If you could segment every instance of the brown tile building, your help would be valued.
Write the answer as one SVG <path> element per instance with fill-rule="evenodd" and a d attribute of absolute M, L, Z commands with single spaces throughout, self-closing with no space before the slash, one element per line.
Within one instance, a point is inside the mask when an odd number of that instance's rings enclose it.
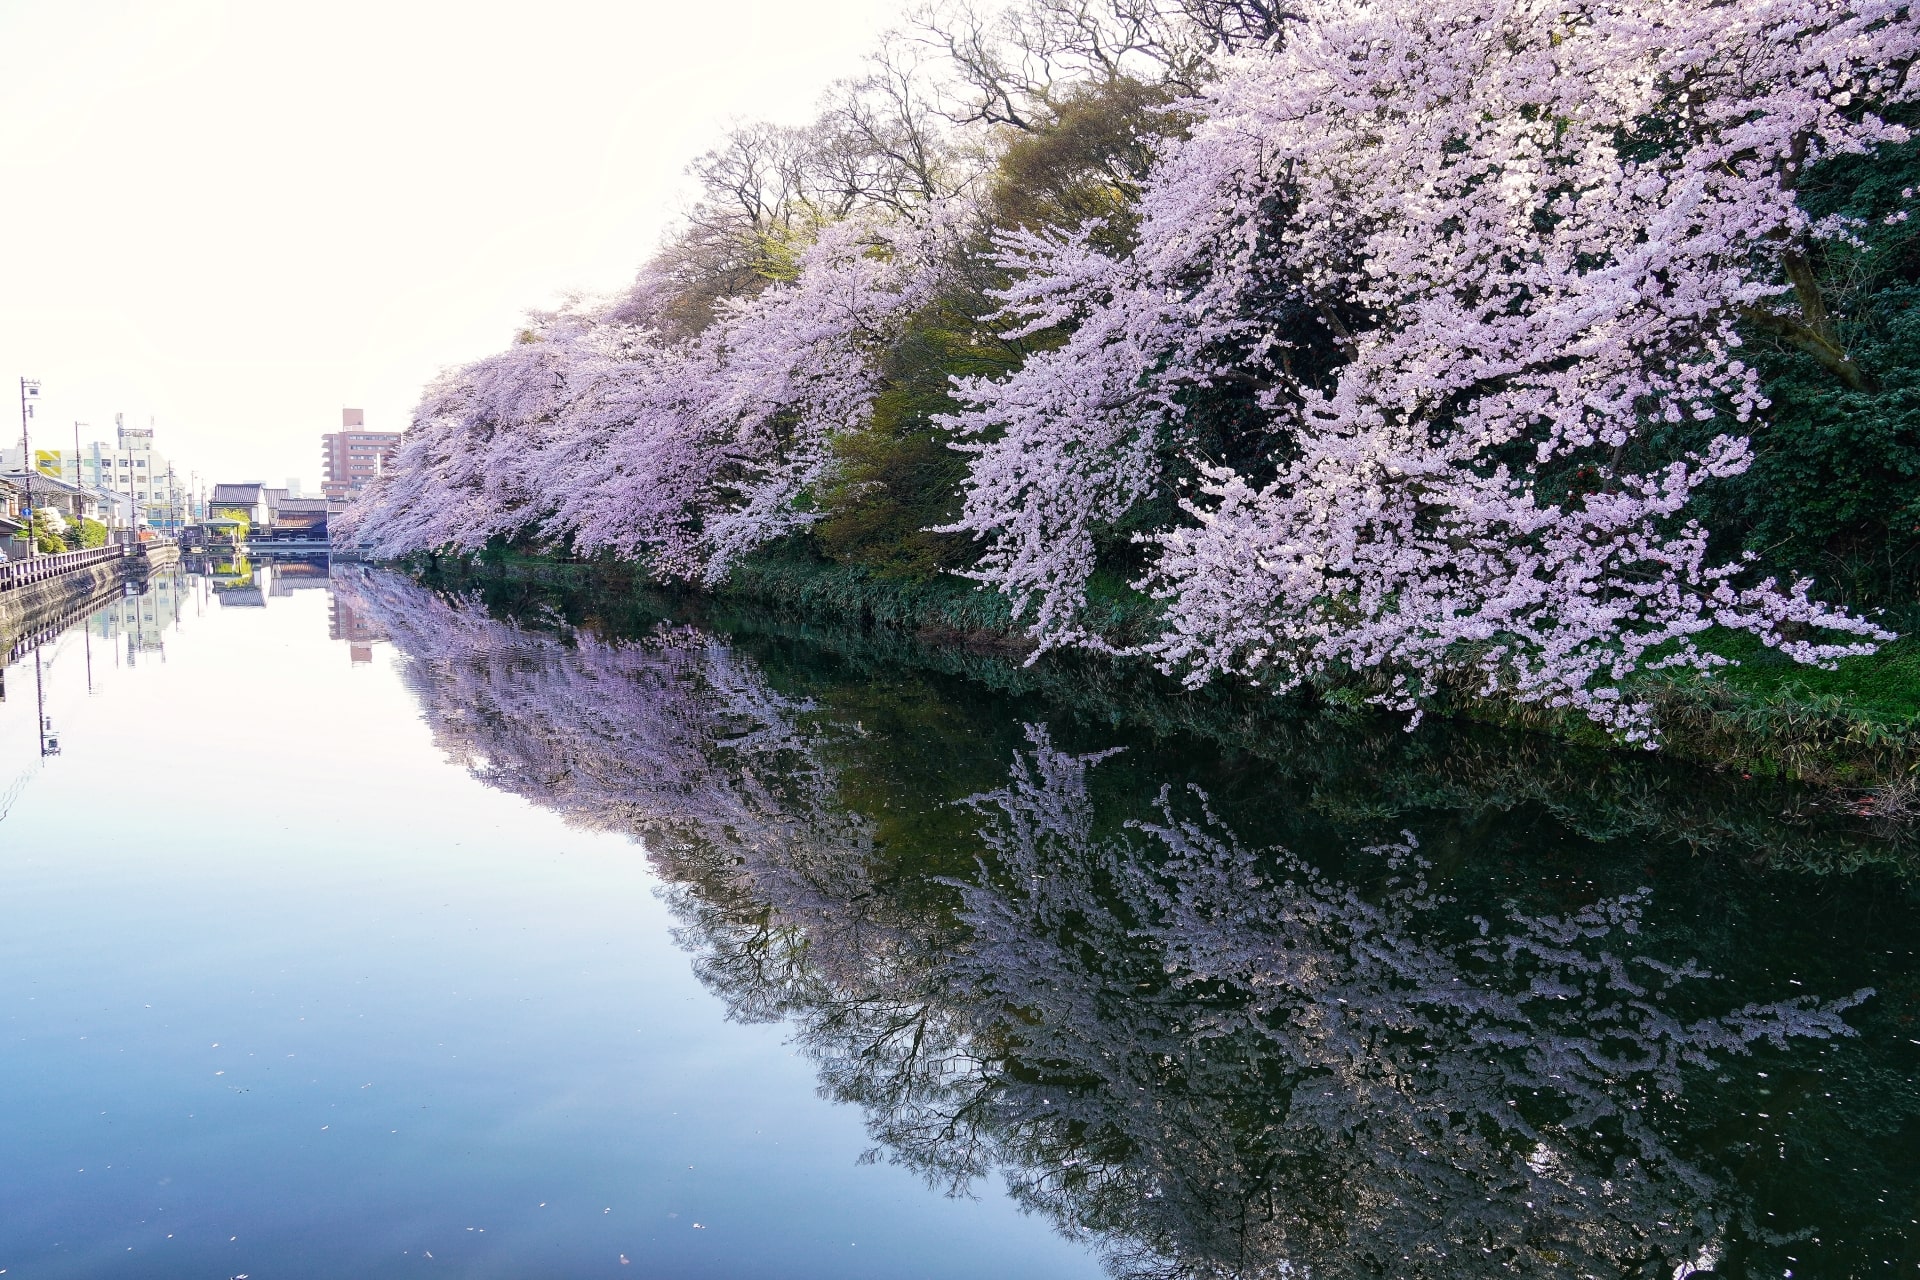
<path fill-rule="evenodd" d="M 323 491 L 328 499 L 337 502 L 346 502 L 358 497 L 389 462 L 401 439 L 400 433 L 365 431 L 363 410 L 345 408 L 342 413 L 342 432 L 323 434 Z"/>

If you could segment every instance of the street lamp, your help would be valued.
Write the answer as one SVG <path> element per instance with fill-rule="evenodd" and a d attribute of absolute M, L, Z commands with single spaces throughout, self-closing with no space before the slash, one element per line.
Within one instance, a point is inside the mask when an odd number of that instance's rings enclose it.
<path fill-rule="evenodd" d="M 35 511 L 33 506 L 32 479 L 33 470 L 29 434 L 29 423 L 40 395 L 41 385 L 38 380 L 23 377 L 19 379 L 20 387 L 22 431 L 22 465 L 25 476 L 25 488 L 28 554 L 30 559 L 37 554 L 37 538 L 34 526 Z"/>

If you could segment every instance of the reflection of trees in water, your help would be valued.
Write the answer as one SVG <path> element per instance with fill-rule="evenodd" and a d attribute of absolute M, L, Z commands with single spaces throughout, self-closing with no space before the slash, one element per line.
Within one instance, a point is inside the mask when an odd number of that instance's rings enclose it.
<path fill-rule="evenodd" d="M 1147 817 L 1119 824 L 1088 793 L 1089 757 L 1061 753 L 1038 728 L 1004 786 L 968 801 L 980 815 L 980 872 L 939 897 L 842 802 L 827 750 L 886 749 L 770 688 L 752 664 L 702 632 L 668 627 L 631 643 L 523 631 L 388 578 L 359 587 L 400 647 L 439 743 L 484 778 L 590 826 L 639 833 L 664 876 L 701 976 L 742 1018 L 790 1018 L 829 1095 L 864 1107 L 881 1151 L 955 1190 L 998 1168 L 1021 1201 L 1103 1250 L 1116 1274 L 1131 1276 L 1664 1274 L 1731 1235 L 1765 1235 L 1742 1214 L 1739 1193 L 1669 1137 L 1685 1075 L 1757 1045 L 1850 1035 L 1839 1015 L 1855 1001 L 1791 1000 L 1713 1012 L 1705 973 L 1649 955 L 1639 928 L 1645 893 L 1604 899 L 1567 914 L 1468 915 L 1433 885 L 1411 835 L 1372 851 L 1380 881 L 1365 893 L 1279 848 L 1247 850 L 1197 795 L 1163 792 Z"/>
<path fill-rule="evenodd" d="M 874 843 L 869 822 L 837 802 L 834 775 L 821 761 L 813 705 L 774 692 L 751 663 L 717 638 L 687 627 L 662 627 L 634 641 L 605 641 L 588 632 L 532 631 L 494 620 L 471 601 L 449 600 L 386 573 L 339 581 L 382 624 L 405 659 L 404 678 L 420 699 L 438 746 L 486 782 L 556 811 L 575 826 L 636 834 L 660 870 L 704 977 L 729 994 L 740 1017 L 779 1017 L 788 1003 L 817 1004 L 834 983 L 855 983 L 900 941 L 923 931 L 913 921 L 878 923 L 884 901 L 866 880 Z"/>
<path fill-rule="evenodd" d="M 978 799 L 991 855 L 963 894 L 973 943 L 954 963 L 955 986 L 1003 1046 L 991 1074 L 990 1158 L 1010 1166 L 1022 1199 L 1110 1243 L 1122 1272 L 1261 1275 L 1305 1267 L 1317 1274 L 1632 1274 L 1648 1261 L 1688 1258 L 1716 1235 L 1728 1210 L 1710 1175 L 1662 1139 L 1659 1112 L 1680 1091 L 1682 1070 L 1766 1042 L 1850 1034 L 1838 1015 L 1856 1001 L 1788 1000 L 1711 1015 L 1681 1013 L 1703 972 L 1638 953 L 1641 894 L 1599 901 L 1567 916 L 1506 915 L 1451 931 L 1412 838 L 1373 851 L 1387 871 L 1384 891 L 1369 898 L 1280 849 L 1248 852 L 1196 796 L 1187 805 L 1163 791 L 1157 817 L 1101 836 L 1084 777 L 1092 758 L 1060 754 L 1040 731 L 1006 787 Z M 938 1125 L 914 1115 L 887 1128 L 905 1159 L 944 1168 L 944 1155 L 914 1143 Z"/>

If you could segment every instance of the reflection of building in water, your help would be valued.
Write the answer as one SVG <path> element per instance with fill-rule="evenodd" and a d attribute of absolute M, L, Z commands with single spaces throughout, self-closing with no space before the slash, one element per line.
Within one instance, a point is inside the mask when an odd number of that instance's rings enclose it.
<path fill-rule="evenodd" d="M 217 602 L 223 607 L 264 607 L 265 603 L 261 580 L 262 569 L 243 555 L 225 559 L 214 557 L 208 565 L 208 576 L 212 592 Z"/>
<path fill-rule="evenodd" d="M 309 559 L 283 559 L 262 567 L 269 579 L 269 595 L 275 597 L 291 596 L 296 590 L 327 587 L 329 567 L 325 557 L 316 557 Z"/>
<path fill-rule="evenodd" d="M 205 572 L 217 601 L 224 607 L 266 607 L 269 597 L 287 597 L 302 589 L 328 587 L 328 564 L 324 557 L 299 558 L 276 561 L 254 560 L 244 555 L 236 557 L 210 557 L 205 566 Z"/>
<path fill-rule="evenodd" d="M 124 596 L 108 603 L 89 618 L 86 625 L 93 635 L 111 639 L 127 636 L 134 651 L 157 652 L 162 651 L 164 632 L 178 622 L 183 581 L 171 575 L 155 575 L 143 594 Z"/>
<path fill-rule="evenodd" d="M 350 661 L 355 664 L 372 662 L 372 645 L 388 638 L 382 629 L 365 614 L 356 608 L 354 599 L 335 591 L 330 600 L 330 639 L 346 641 L 349 645 Z"/>

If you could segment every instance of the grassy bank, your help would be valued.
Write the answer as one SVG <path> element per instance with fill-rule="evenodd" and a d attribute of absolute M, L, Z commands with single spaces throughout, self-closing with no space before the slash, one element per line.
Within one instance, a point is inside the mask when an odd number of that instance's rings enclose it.
<path fill-rule="evenodd" d="M 1631 691 L 1652 703 L 1668 755 L 1754 776 L 1795 779 L 1848 793 L 1848 802 L 1896 819 L 1920 810 L 1920 641 L 1902 638 L 1871 657 L 1850 659 L 1833 671 L 1809 670 L 1753 643 L 1724 649 L 1743 664 L 1708 677 L 1654 673 L 1639 677 Z M 923 644 L 957 649 L 1016 668 L 1033 649 L 1001 598 L 954 577 L 915 582 L 883 578 L 864 569 L 785 552 L 749 558 L 706 601 L 747 603 L 800 623 L 896 632 Z M 436 570 L 454 582 L 480 577 L 589 584 L 613 593 L 658 590 L 629 565 L 572 562 L 507 553 L 464 564 L 438 563 Z M 1464 686 L 1444 693 L 1437 711 L 1446 717 L 1544 734 L 1592 748 L 1621 751 L 1585 717 L 1544 707 L 1472 696 Z M 1152 621 L 1151 602 L 1112 585 L 1096 593 L 1089 621 L 1118 642 L 1146 634 Z M 1289 711 L 1333 711 L 1345 716 L 1367 715 L 1368 682 L 1361 677 L 1277 700 L 1247 689 L 1234 691 L 1235 699 L 1285 704 Z M 1123 667 L 1125 680 L 1177 705 L 1193 705 L 1196 696 L 1137 662 L 1099 660 L 1098 665 Z M 1034 669 L 1084 669 L 1090 660 L 1081 655 L 1046 655 Z"/>

